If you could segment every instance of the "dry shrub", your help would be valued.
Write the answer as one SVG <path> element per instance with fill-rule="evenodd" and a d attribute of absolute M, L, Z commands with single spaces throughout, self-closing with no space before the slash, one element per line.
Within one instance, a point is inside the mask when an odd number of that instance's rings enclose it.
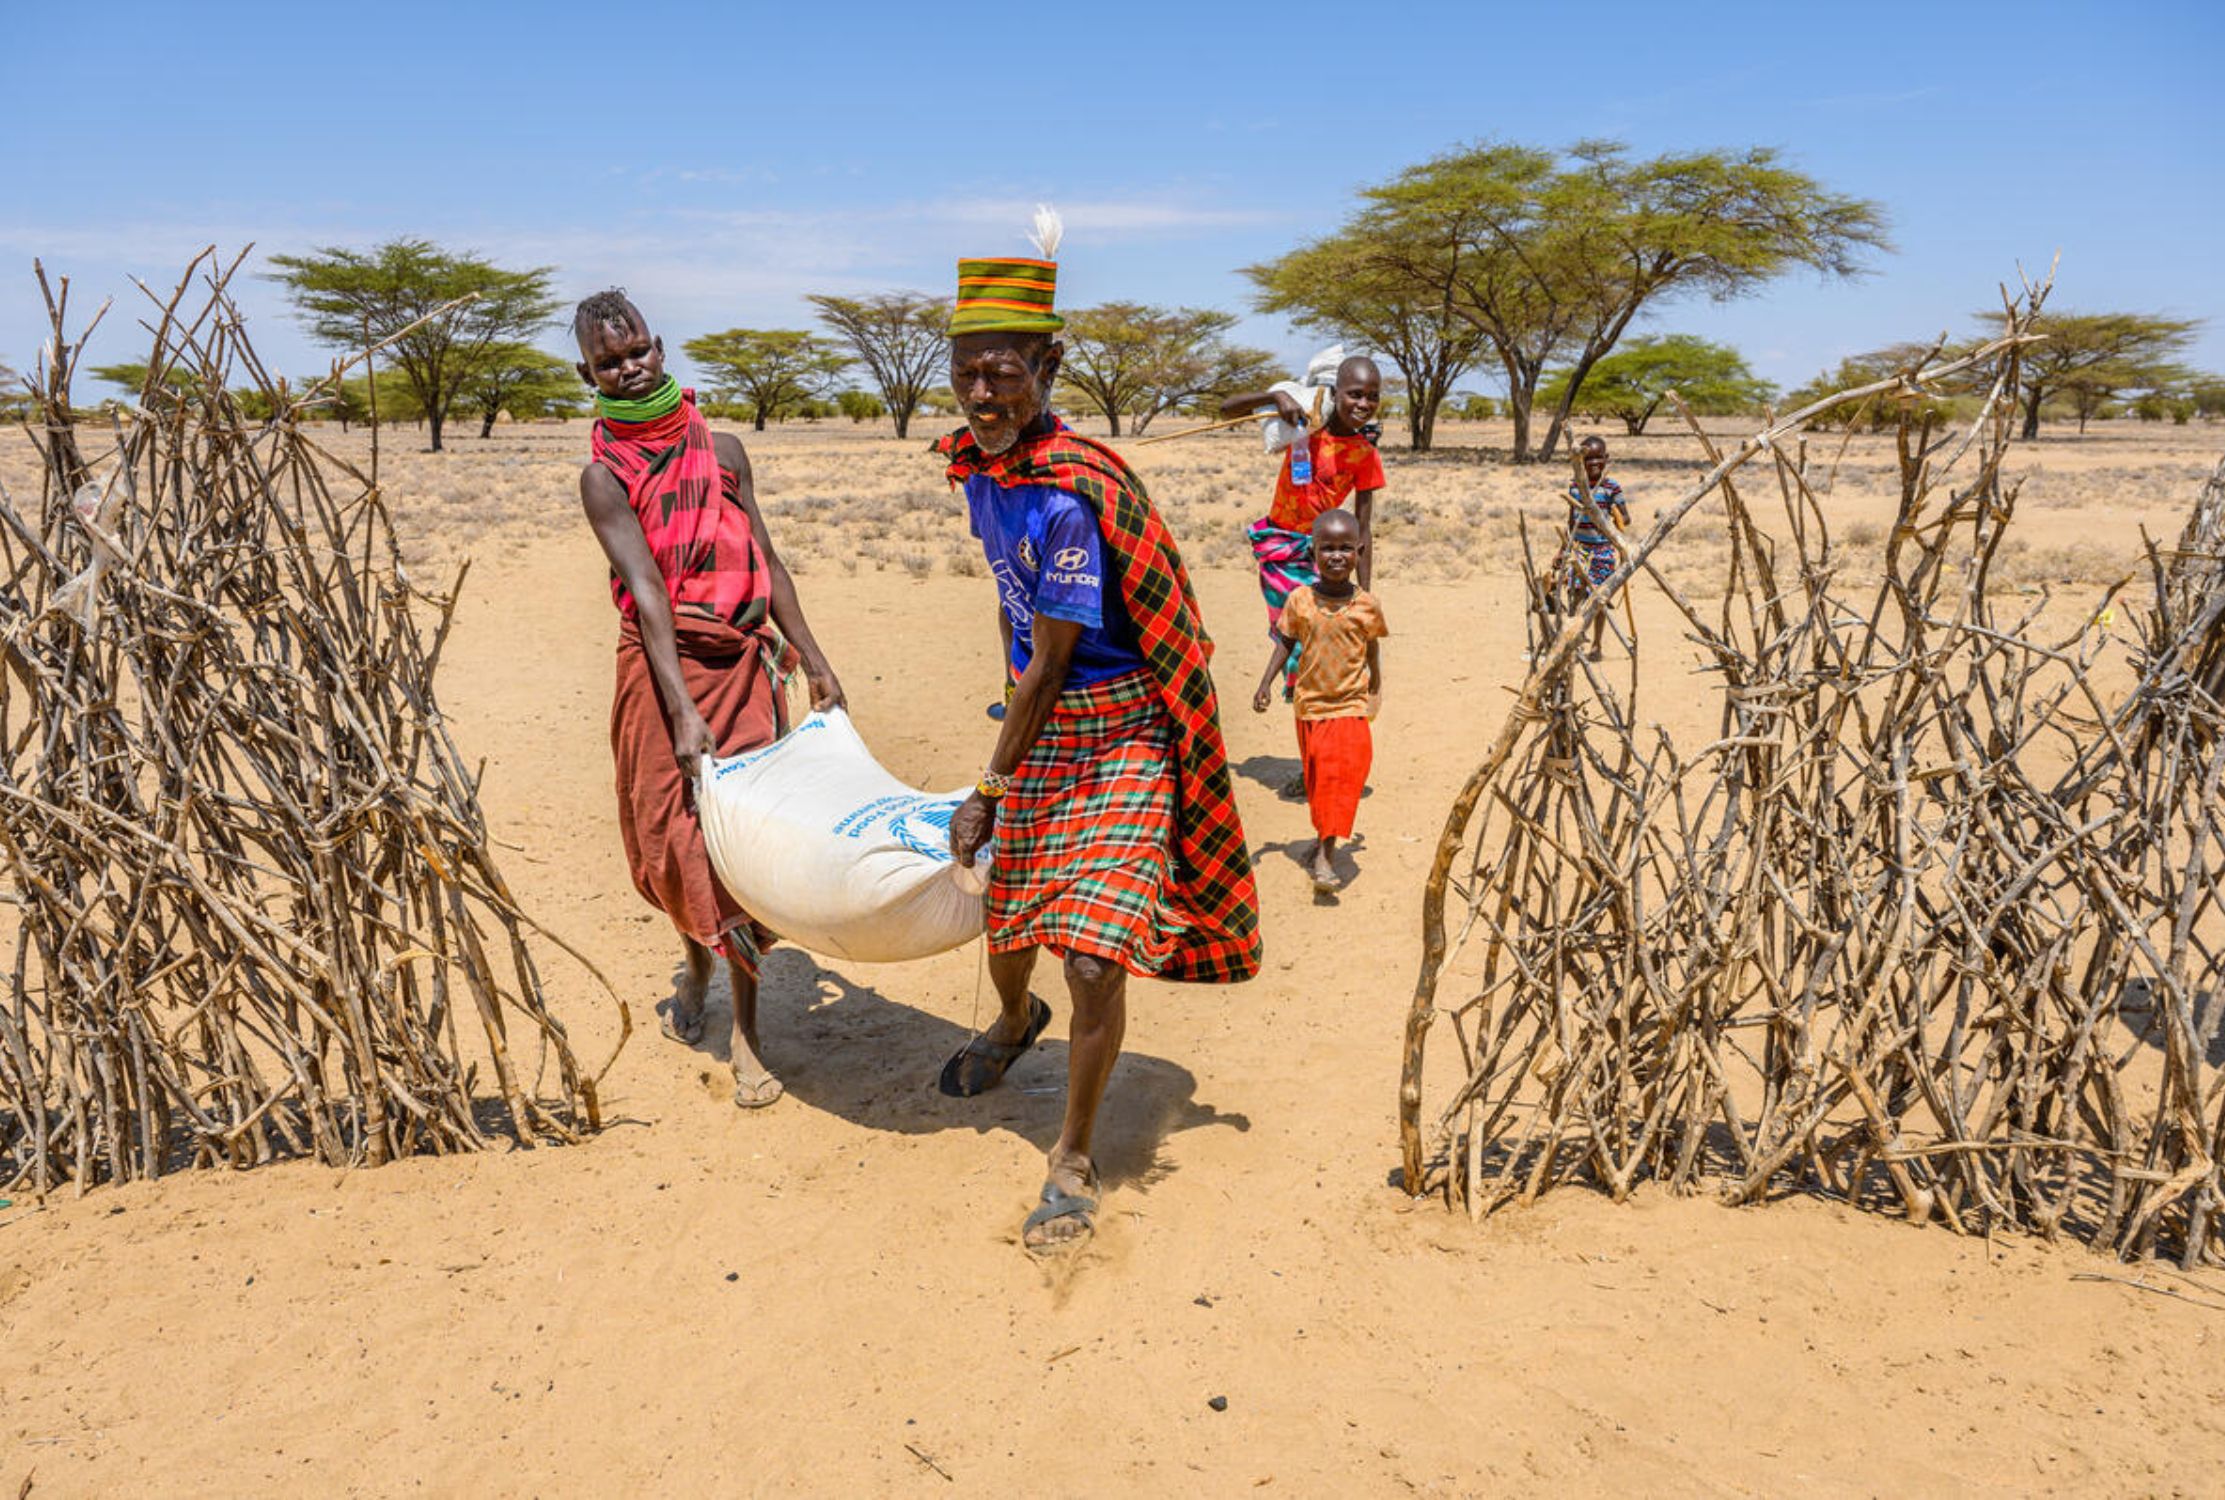
<path fill-rule="evenodd" d="M 1717 721 L 1703 746 L 1679 745 L 1640 712 L 1640 662 L 1609 678 L 1578 650 L 1609 593 L 1596 594 L 1548 638 L 1533 630 L 1536 664 L 1480 765 L 1454 798 L 1425 895 L 1422 964 L 1409 1009 L 1399 1111 L 1405 1183 L 1483 1212 L 1583 1180 L 1622 1200 L 1644 1181 L 1746 1204 L 1800 1191 L 1898 1211 L 1969 1234 L 2018 1227 L 2135 1257 L 2173 1253 L 2187 1269 L 2225 1255 L 2225 1027 L 2225 531 L 2225 464 L 2205 488 L 2172 553 L 2151 555 L 2127 632 L 2047 630 L 2039 607 L 1995 604 L 1982 558 L 2026 563 L 2044 553 L 1999 544 L 2018 513 L 2001 465 L 2016 413 L 2002 400 L 1941 463 L 1907 445 L 1891 576 L 1852 590 L 1816 549 L 1825 509 L 1775 429 L 1721 462 L 1638 545 L 1638 567 L 1709 493 L 1731 508 L 1736 588 L 1721 611 L 1684 610 L 1686 631 L 1720 681 Z M 1775 543 L 1763 545 L 1732 470 L 1761 453 L 1777 472 L 1736 476 L 1784 501 Z M 2044 287 L 2011 313 L 2005 338 L 1960 363 L 2001 358 L 2006 392 Z M 1432 1069 L 1424 1045 L 1440 1024 L 1458 1050 Z"/>
<path fill-rule="evenodd" d="M 12 974 L 0 983 L 0 1189 L 153 1177 L 182 1166 L 245 1167 L 291 1155 L 352 1167 L 409 1155 L 574 1140 L 600 1125 L 596 1090 L 547 1004 L 523 914 L 495 864 L 473 770 L 451 741 L 434 689 L 435 667 L 457 603 L 411 584 L 376 474 L 329 460 L 260 371 L 225 285 L 195 261 L 171 306 L 203 286 L 200 312 L 160 320 L 148 367 L 192 373 L 198 393 L 99 435 L 77 424 L 68 395 L 80 337 L 66 333 L 66 294 L 47 299 L 57 361 L 39 392 L 37 509 L 0 487 L 0 851 L 20 921 Z M 250 379 L 280 417 L 251 420 L 232 391 Z"/>

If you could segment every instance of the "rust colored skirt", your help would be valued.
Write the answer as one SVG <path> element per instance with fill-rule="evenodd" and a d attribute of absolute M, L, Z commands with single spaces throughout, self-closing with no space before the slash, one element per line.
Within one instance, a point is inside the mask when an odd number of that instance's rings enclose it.
<path fill-rule="evenodd" d="M 621 625 L 610 727 L 621 830 L 630 873 L 643 899 L 670 918 L 682 935 L 717 949 L 732 934 L 726 951 L 754 958 L 749 916 L 733 901 L 711 867 L 694 807 L 690 785 L 674 760 L 669 720 L 636 621 Z M 764 662 L 770 643 L 761 632 L 679 614 L 674 623 L 679 664 L 689 692 L 709 726 L 721 757 L 768 744 L 781 731 L 781 695 Z"/>

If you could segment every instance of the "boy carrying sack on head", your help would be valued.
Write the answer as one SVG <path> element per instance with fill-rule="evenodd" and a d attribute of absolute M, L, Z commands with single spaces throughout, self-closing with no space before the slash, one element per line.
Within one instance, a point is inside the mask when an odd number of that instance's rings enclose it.
<path fill-rule="evenodd" d="M 1318 580 L 1291 592 L 1274 631 L 1275 645 L 1252 702 L 1256 713 L 1267 711 L 1275 683 L 1293 652 L 1299 655 L 1293 694 L 1305 794 L 1318 839 L 1308 869 L 1317 893 L 1333 893 L 1344 883 L 1333 864 L 1337 841 L 1350 836 L 1372 761 L 1371 720 L 1380 702 L 1382 675 L 1378 642 L 1388 633 L 1378 601 L 1354 581 L 1366 545 L 1358 519 L 1349 511 L 1332 508 L 1313 520 L 1311 539 Z"/>

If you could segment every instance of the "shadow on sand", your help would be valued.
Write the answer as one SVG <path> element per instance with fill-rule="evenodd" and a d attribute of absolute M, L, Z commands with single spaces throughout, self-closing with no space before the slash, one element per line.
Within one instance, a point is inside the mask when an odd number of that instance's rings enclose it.
<path fill-rule="evenodd" d="M 780 948 L 765 956 L 760 985 L 759 1019 L 762 1053 L 793 1099 L 870 1129 L 917 1135 L 953 1130 L 1010 1131 L 1046 1153 L 1058 1137 L 1063 1118 L 1068 1048 L 1065 1040 L 1048 1035 L 1011 1067 L 999 1087 L 971 1099 L 946 1098 L 935 1087 L 943 1062 L 972 1035 L 968 1028 L 896 1001 L 792 948 Z M 1196 1100 L 1196 1078 L 1187 1068 L 1162 1058 L 1127 1050 L 1116 1065 L 1096 1131 L 1096 1165 L 1107 1186 L 1152 1184 L 1173 1170 L 1160 1149 L 1172 1133 L 1213 1125 L 1249 1131 L 1249 1118 Z M 706 1002 L 706 1033 L 694 1052 L 726 1063 L 730 1057 L 731 999 L 722 967 Z M 1043 961 L 1033 989 L 1054 1008 L 1053 1031 L 1062 1030 L 1068 1004 L 1055 960 Z M 984 989 L 982 1023 L 994 1016 L 995 998 Z M 649 1038 L 655 1045 L 677 1046 L 651 1029 Z"/>
<path fill-rule="evenodd" d="M 1230 767 L 1234 774 L 1276 793 L 1283 800 L 1301 804 L 1305 801 L 1302 789 L 1302 766 L 1298 757 L 1255 754 Z M 1371 783 L 1362 790 L 1362 801 L 1375 795 Z"/>
<path fill-rule="evenodd" d="M 1295 755 L 1285 756 L 1254 754 L 1241 762 L 1232 764 L 1233 773 L 1280 795 L 1301 777 L 1301 763 Z"/>
<path fill-rule="evenodd" d="M 1316 906 L 1337 906 L 1339 896 L 1350 890 L 1360 877 L 1361 871 L 1355 856 L 1367 850 L 1365 834 L 1356 832 L 1340 842 L 1329 860 L 1342 882 L 1335 892 L 1315 890 L 1313 898 Z M 1254 851 L 1255 868 L 1268 855 L 1281 855 L 1310 880 L 1310 868 L 1317 840 L 1309 836 L 1282 842 L 1261 843 Z"/>

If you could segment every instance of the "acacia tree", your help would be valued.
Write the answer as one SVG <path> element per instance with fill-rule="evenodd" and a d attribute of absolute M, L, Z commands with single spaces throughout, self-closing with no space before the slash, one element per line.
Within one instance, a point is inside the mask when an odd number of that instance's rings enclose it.
<path fill-rule="evenodd" d="M 1227 344 L 1224 336 L 1236 323 L 1235 315 L 1215 310 L 1115 302 L 1066 314 L 1061 381 L 1108 421 L 1110 436 L 1120 436 L 1123 416 L 1134 417 L 1133 433 L 1141 434 L 1157 414 L 1273 376 L 1274 362 L 1264 351 Z"/>
<path fill-rule="evenodd" d="M 836 408 L 855 423 L 878 419 L 888 414 L 888 409 L 882 399 L 873 393 L 855 389 L 843 389 L 835 395 Z"/>
<path fill-rule="evenodd" d="M 11 417 L 20 412 L 28 410 L 31 404 L 31 396 L 23 377 L 4 361 L 0 361 L 0 417 Z"/>
<path fill-rule="evenodd" d="M 584 405 L 586 391 L 570 363 L 525 344 L 509 343 L 490 346 L 474 361 L 461 387 L 460 397 L 466 409 L 481 417 L 480 439 L 490 438 L 499 415 L 506 409 L 516 419 L 545 415 L 571 415 Z"/>
<path fill-rule="evenodd" d="M 899 292 L 858 299 L 816 294 L 807 299 L 818 309 L 820 318 L 868 371 L 894 424 L 897 438 L 907 438 L 909 424 L 927 391 L 947 377 L 948 329 L 952 304 L 946 299 Z"/>
<path fill-rule="evenodd" d="M 2042 408 L 2052 400 L 2069 399 L 2078 418 L 2081 433 L 2097 409 L 2124 392 L 2163 388 L 2184 379 L 2187 373 L 2173 358 L 2187 348 L 2203 322 L 2124 312 L 2089 314 L 2049 312 L 2038 318 L 2034 330 L 2046 336 L 2021 350 L 2023 439 L 2038 437 Z"/>
<path fill-rule="evenodd" d="M 431 449 L 441 452 L 446 418 L 476 363 L 492 345 L 529 341 L 552 323 L 559 304 L 548 286 L 553 267 L 509 271 L 473 254 L 448 252 L 423 239 L 401 237 L 364 253 L 330 245 L 304 255 L 273 255 L 274 279 L 284 286 L 299 315 L 320 343 L 351 350 L 401 335 L 384 353 L 385 363 L 402 374 L 429 424 Z M 411 328 L 447 303 L 468 295 L 474 299 L 453 311 Z"/>
<path fill-rule="evenodd" d="M 1777 391 L 1773 384 L 1754 375 L 1737 350 L 1690 335 L 1637 336 L 1597 362 L 1578 393 L 1569 394 L 1570 371 L 1553 370 L 1539 386 L 1538 401 L 1572 413 L 1620 419 L 1630 435 L 1640 435 L 1672 388 L 1693 412 L 1704 415 L 1725 415 L 1751 412 L 1770 401 Z"/>
<path fill-rule="evenodd" d="M 1249 346 L 1216 343 L 1203 351 L 1173 362 L 1157 374 L 1138 411 L 1132 432 L 1140 436 L 1156 416 L 1164 412 L 1197 412 L 1218 405 L 1219 400 L 1235 393 L 1260 389 L 1282 377 L 1281 362 L 1268 351 Z"/>
<path fill-rule="evenodd" d="M 1418 452 L 1432 448 L 1437 414 L 1456 384 L 1490 349 L 1484 332 L 1454 308 L 1453 253 L 1448 245 L 1433 267 L 1419 245 L 1406 272 L 1392 272 L 1378 260 L 1368 239 L 1349 228 L 1243 272 L 1259 287 L 1253 303 L 1260 312 L 1288 314 L 1296 324 L 1374 351 L 1396 366 L 1408 389 L 1406 412 L 1410 447 Z"/>
<path fill-rule="evenodd" d="M 1108 420 L 1110 436 L 1121 436 L 1121 415 L 1134 411 L 1148 389 L 1148 368 L 1159 355 L 1155 346 L 1162 333 L 1163 310 L 1131 302 L 1115 302 L 1067 313 L 1062 338 L 1066 349 L 1060 368 L 1060 380 Z"/>
<path fill-rule="evenodd" d="M 849 362 L 829 341 L 804 330 L 757 330 L 736 328 L 688 340 L 683 347 L 687 355 L 709 373 L 713 389 L 722 397 L 750 406 L 755 430 L 764 431 L 770 418 L 826 391 Z"/>
<path fill-rule="evenodd" d="M 1827 275 L 1855 275 L 1863 251 L 1886 246 L 1881 210 L 1875 204 L 1826 191 L 1815 180 L 1782 165 L 1769 148 L 1675 154 L 1634 162 L 1617 142 L 1586 141 L 1561 154 L 1507 143 L 1472 146 L 1422 164 L 1363 194 L 1364 205 L 1345 230 L 1365 243 L 1374 266 L 1420 280 L 1447 279 L 1452 309 L 1484 335 L 1504 369 L 1518 461 L 1535 461 L 1555 448 L 1575 395 L 1641 310 L 1677 294 L 1701 291 L 1719 301 L 1749 293 L 1776 276 L 1803 264 Z M 1538 387 L 1550 363 L 1566 358 L 1569 380 L 1540 444 L 1529 441 Z"/>

